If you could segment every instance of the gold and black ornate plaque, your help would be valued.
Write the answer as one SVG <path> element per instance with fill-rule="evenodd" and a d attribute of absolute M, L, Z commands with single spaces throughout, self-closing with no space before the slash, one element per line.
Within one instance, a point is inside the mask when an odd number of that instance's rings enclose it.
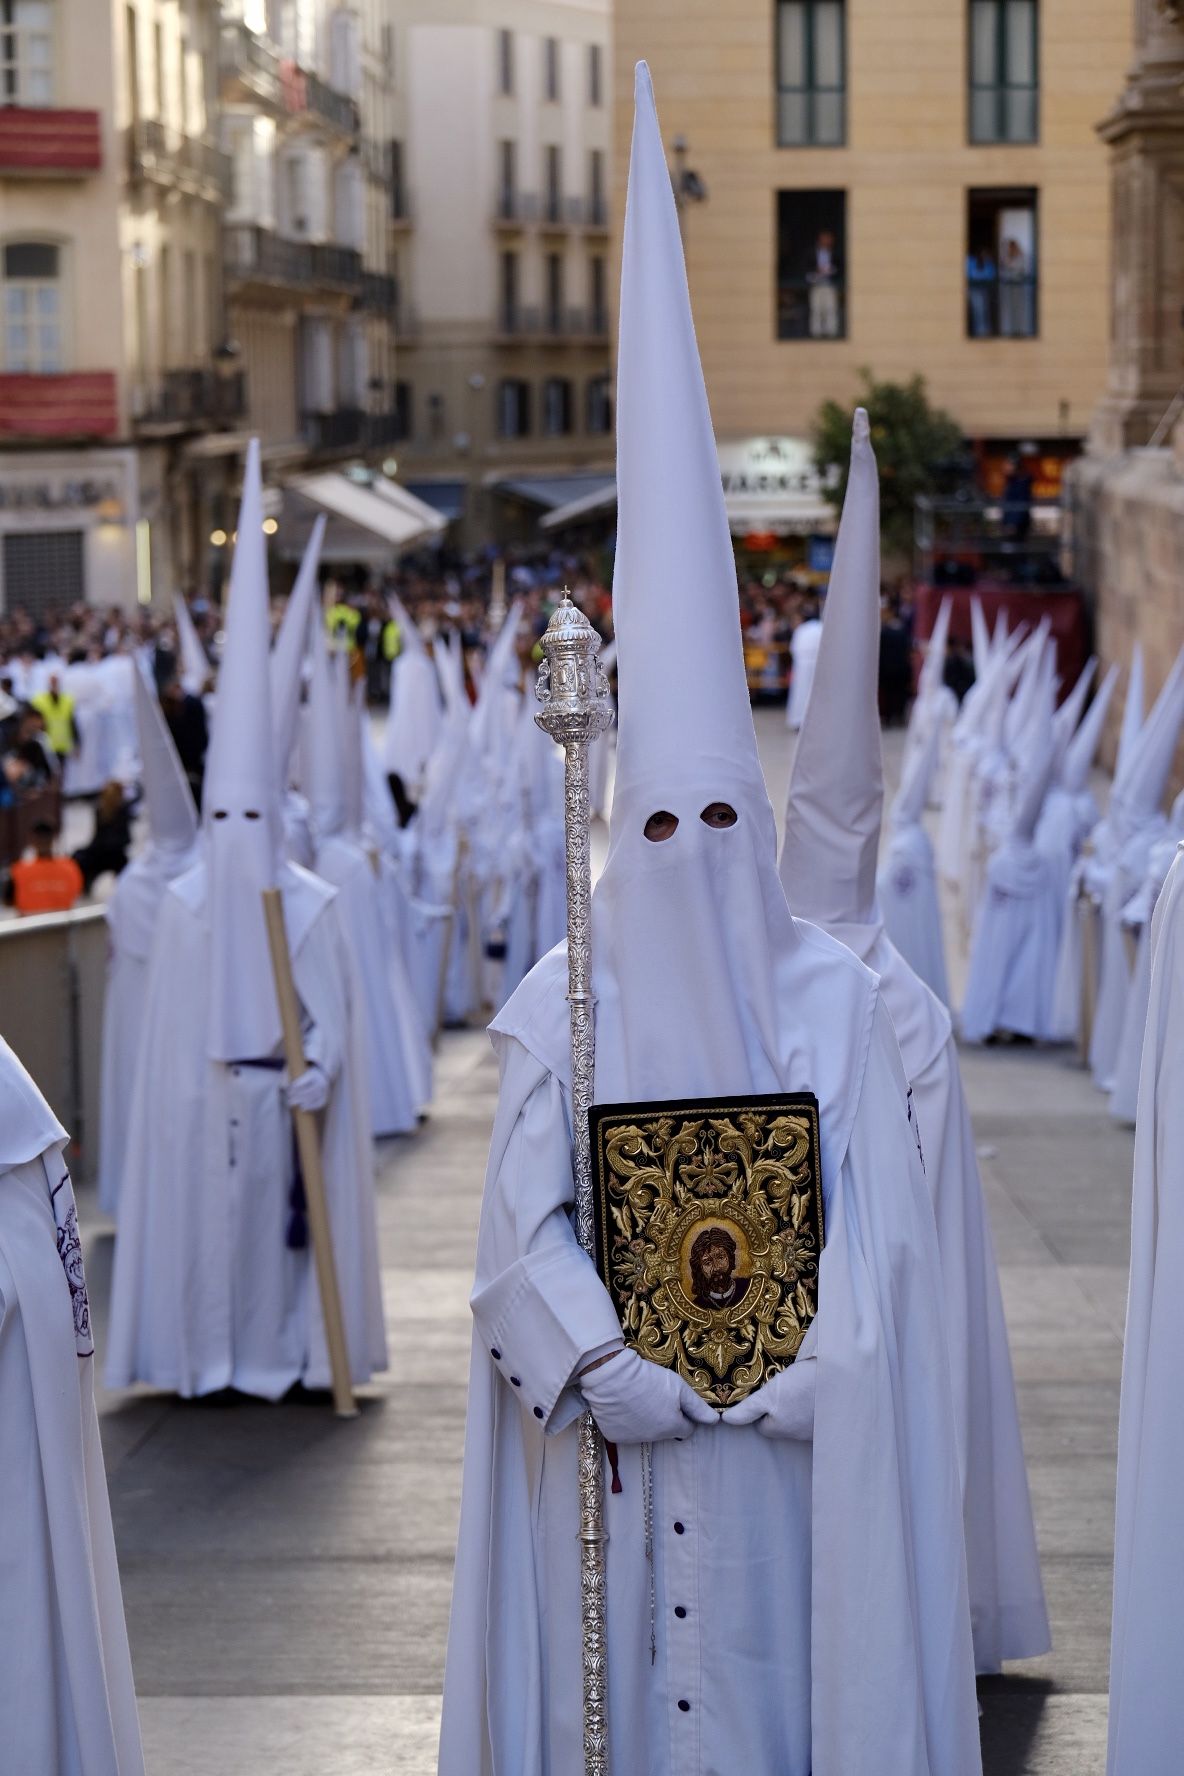
<path fill-rule="evenodd" d="M 824 1236 L 817 1099 L 811 1094 L 591 1106 L 590 1117 L 598 1268 L 617 1309 L 626 1340 L 640 1355 L 680 1373 L 712 1406 L 734 1405 L 793 1360 L 817 1309 L 819 1264 Z"/>

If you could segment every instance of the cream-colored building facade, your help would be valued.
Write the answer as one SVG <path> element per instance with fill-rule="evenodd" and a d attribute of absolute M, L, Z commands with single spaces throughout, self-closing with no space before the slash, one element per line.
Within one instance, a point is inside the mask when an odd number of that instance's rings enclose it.
<path fill-rule="evenodd" d="M 611 407 L 608 376 L 609 139 L 611 128 L 609 0 L 394 0 L 395 126 L 399 166 L 389 217 L 398 292 L 400 479 L 460 521 L 464 540 L 532 532 L 539 514 L 581 489 L 581 475 L 612 468 Z"/>
<path fill-rule="evenodd" d="M 1129 0 L 755 0 L 620 0 L 614 17 L 614 191 L 619 208 L 627 164 L 634 62 L 648 59 L 674 170 L 696 174 L 707 199 L 683 203 L 684 231 L 698 334 L 717 432 L 724 441 L 774 434 L 804 437 L 823 399 L 853 400 L 862 365 L 882 379 L 925 375 L 930 393 L 984 449 L 1030 439 L 1052 450 L 1083 437 L 1104 383 L 1109 321 L 1109 197 L 1106 153 L 1094 130 L 1121 82 L 1132 42 Z"/>
<path fill-rule="evenodd" d="M 199 566 L 203 515 L 227 472 L 216 455 L 189 452 L 238 419 L 242 381 L 215 356 L 224 331 L 221 304 L 221 211 L 229 190 L 230 169 L 218 146 L 217 57 L 220 7 L 211 0 L 11 0 L 0 29 L 0 605 L 42 608 L 75 600 L 130 604 L 177 585 L 192 585 Z"/>

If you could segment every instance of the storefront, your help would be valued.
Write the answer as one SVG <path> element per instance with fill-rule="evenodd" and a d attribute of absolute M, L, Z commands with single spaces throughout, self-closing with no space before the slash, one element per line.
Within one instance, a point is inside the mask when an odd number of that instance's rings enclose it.
<path fill-rule="evenodd" d="M 33 616 L 79 603 L 132 607 L 149 593 L 151 578 L 151 540 L 149 520 L 141 514 L 137 457 L 133 449 L 97 449 L 0 456 L 0 611 L 23 607 Z"/>

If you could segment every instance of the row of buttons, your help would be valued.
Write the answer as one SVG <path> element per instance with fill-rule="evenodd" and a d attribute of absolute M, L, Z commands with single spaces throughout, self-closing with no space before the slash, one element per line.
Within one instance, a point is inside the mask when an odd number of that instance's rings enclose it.
<path fill-rule="evenodd" d="M 542 1407 L 536 1405 L 533 1409 L 533 1415 L 540 1420 L 544 1419 L 545 1413 Z M 520 1377 L 511 1375 L 509 1378 L 511 1385 L 517 1388 L 522 1386 Z M 501 1359 L 501 1352 L 495 1348 L 490 1351 L 491 1357 L 499 1363 Z"/>
<path fill-rule="evenodd" d="M 688 1612 L 684 1606 L 679 1605 L 674 1607 L 674 1615 L 681 1620 L 686 1618 Z M 677 1705 L 679 1710 L 685 1713 L 690 1711 L 691 1703 L 685 1699 L 679 1699 Z M 680 1536 L 685 1533 L 685 1526 L 683 1522 L 676 1520 L 673 1525 L 674 1533 Z"/>

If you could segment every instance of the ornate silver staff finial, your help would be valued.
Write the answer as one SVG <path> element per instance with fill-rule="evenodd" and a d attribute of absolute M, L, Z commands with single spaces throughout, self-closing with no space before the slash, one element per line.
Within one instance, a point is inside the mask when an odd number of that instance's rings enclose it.
<path fill-rule="evenodd" d="M 584 1251 L 595 1261 L 594 1209 L 588 1112 L 593 1100 L 595 1060 L 594 999 L 591 988 L 591 893 L 588 749 L 590 740 L 604 733 L 613 719 L 606 677 L 598 658 L 601 639 L 565 589 L 540 642 L 545 656 L 539 668 L 537 694 L 542 707 L 535 717 L 537 724 L 565 749 L 565 834 L 567 901 L 568 996 L 570 1016 L 573 1159 L 577 1237 Z M 607 1675 L 607 1630 L 602 1442 L 589 1411 L 580 1420 L 578 1465 L 583 1691 L 584 1776 L 608 1776 Z"/>

